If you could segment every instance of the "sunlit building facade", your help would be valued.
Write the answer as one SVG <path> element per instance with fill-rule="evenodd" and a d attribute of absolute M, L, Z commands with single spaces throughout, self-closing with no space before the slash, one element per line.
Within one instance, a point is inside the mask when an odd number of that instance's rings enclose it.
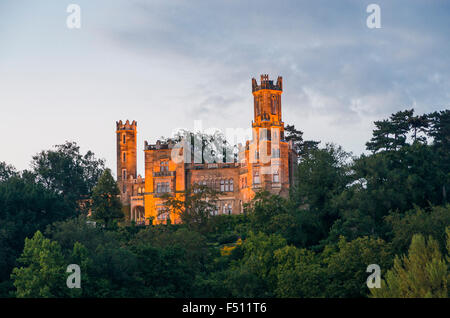
<path fill-rule="evenodd" d="M 287 197 L 293 181 L 293 165 L 297 160 L 291 144 L 285 140 L 281 101 L 282 89 L 282 78 L 278 77 L 275 84 L 267 75 L 261 75 L 260 84 L 252 78 L 252 93 L 254 97 L 254 117 L 251 125 L 253 138 L 240 147 L 238 154 L 225 162 L 197 163 L 193 154 L 194 148 L 185 143 L 165 142 L 158 141 L 154 144 L 144 143 L 145 159 L 145 179 L 137 174 L 137 146 L 136 142 L 137 132 L 137 121 L 116 122 L 117 154 L 117 179 L 121 194 L 122 203 L 127 207 L 129 220 L 147 224 L 151 221 L 155 224 L 167 222 L 168 217 L 173 222 L 180 222 L 179 217 L 165 207 L 165 195 L 183 198 L 184 192 L 195 184 L 204 185 L 217 190 L 219 194 L 214 214 L 238 214 L 243 212 L 243 204 L 249 202 L 257 191 L 264 190 Z"/>

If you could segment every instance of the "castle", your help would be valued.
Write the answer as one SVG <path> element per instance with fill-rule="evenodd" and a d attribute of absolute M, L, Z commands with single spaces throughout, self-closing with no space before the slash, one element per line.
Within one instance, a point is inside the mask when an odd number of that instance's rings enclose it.
<path fill-rule="evenodd" d="M 275 85 L 268 75 L 261 75 L 260 85 L 253 77 L 252 82 L 252 93 L 254 97 L 254 119 L 252 123 L 252 140 L 248 140 L 239 150 L 238 156 L 229 156 L 225 162 L 213 162 L 207 163 L 193 159 L 192 148 L 181 143 L 176 144 L 172 141 L 164 142 L 158 141 L 154 144 L 145 143 L 145 179 L 137 174 L 136 140 L 137 134 L 137 121 L 116 122 L 117 154 L 117 179 L 122 203 L 129 208 L 127 218 L 139 224 L 149 224 L 151 220 L 154 224 L 165 223 L 169 217 L 174 224 L 180 221 L 179 217 L 165 208 L 162 196 L 166 194 L 181 198 L 184 192 L 195 184 L 205 185 L 219 191 L 215 214 L 237 214 L 243 212 L 243 204 L 249 202 L 260 189 L 286 197 L 293 182 L 293 166 L 297 159 L 291 143 L 285 140 L 281 109 L 282 77 L 278 77 Z"/>

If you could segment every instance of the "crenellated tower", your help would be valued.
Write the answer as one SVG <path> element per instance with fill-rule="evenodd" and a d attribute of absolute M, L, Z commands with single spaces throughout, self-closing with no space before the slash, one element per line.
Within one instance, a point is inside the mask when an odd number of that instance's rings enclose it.
<path fill-rule="evenodd" d="M 289 145 L 284 138 L 284 123 L 282 120 L 281 96 L 283 91 L 282 77 L 278 76 L 275 84 L 273 80 L 270 80 L 268 74 L 262 74 L 258 85 L 256 78 L 252 78 L 252 93 L 254 97 L 254 118 L 252 122 L 253 137 L 247 146 L 247 152 L 246 156 L 249 163 L 248 169 L 249 173 L 248 179 L 252 180 L 252 190 L 256 191 L 261 188 L 277 194 L 286 195 L 289 187 L 289 158 L 291 150 Z"/>
<path fill-rule="evenodd" d="M 269 80 L 269 76 L 266 74 L 261 75 L 260 85 L 258 85 L 256 79 L 252 78 L 252 93 L 254 97 L 254 121 L 253 126 L 258 127 L 283 126 L 281 110 L 282 79 L 281 75 L 277 79 L 277 81 L 274 85 L 273 80 Z"/>
<path fill-rule="evenodd" d="M 137 122 L 133 120 L 130 124 L 128 119 L 124 124 L 121 120 L 116 123 L 116 131 L 117 153 L 117 179 L 121 193 L 121 196 L 123 203 L 127 204 L 132 191 L 132 185 L 130 185 L 130 181 L 137 178 Z"/>

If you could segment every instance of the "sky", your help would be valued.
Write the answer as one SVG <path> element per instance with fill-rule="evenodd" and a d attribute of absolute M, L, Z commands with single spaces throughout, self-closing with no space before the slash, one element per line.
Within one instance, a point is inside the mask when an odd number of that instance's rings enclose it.
<path fill-rule="evenodd" d="M 253 114 L 253 102 L 251 92 L 251 78 L 266 74 L 272 79 L 283 76 L 282 110 L 284 122 L 304 131 L 304 138 L 336 143 L 357 156 L 365 151 L 365 144 L 371 137 L 374 121 L 386 118 L 393 112 L 413 108 L 419 114 L 450 108 L 450 1 L 428 0 L 367 1 L 347 0 L 336 1 L 264 0 L 69 0 L 0 0 L 0 159 L 21 170 L 29 168 L 32 156 L 40 151 L 68 141 L 76 141 L 84 152 L 90 149 L 114 171 L 116 164 L 115 121 L 128 119 L 138 121 L 138 172 L 143 174 L 144 140 L 154 144 L 160 136 L 169 136 L 178 128 L 193 129 L 195 121 L 201 120 L 203 128 L 249 128 Z M 380 7 L 381 28 L 368 28 L 366 7 L 373 2 Z M 68 4 L 77 4 L 81 9 L 81 28 L 67 28 Z"/>

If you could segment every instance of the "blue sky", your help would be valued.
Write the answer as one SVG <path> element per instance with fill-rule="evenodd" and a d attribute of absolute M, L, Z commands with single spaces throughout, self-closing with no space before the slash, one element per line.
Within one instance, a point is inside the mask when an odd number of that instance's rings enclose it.
<path fill-rule="evenodd" d="M 281 74 L 284 80 L 283 107 L 283 120 L 303 131 L 306 138 L 337 143 L 357 155 L 364 151 L 364 143 L 370 138 L 374 120 L 382 119 L 399 110 L 414 107 L 418 113 L 449 108 L 450 94 L 450 2 L 445 0 L 361 1 L 314 1 L 163 0 L 149 1 L 127 0 L 40 1 L 0 0 L 0 96 L 1 126 L 0 159 L 23 169 L 28 168 L 32 154 L 71 139 L 107 160 L 107 165 L 115 170 L 115 120 L 138 120 L 139 172 L 143 172 L 143 140 L 154 143 L 160 135 L 168 136 L 177 127 L 194 128 L 194 120 L 202 120 L 203 127 L 232 128 L 248 128 L 252 119 L 251 78 L 267 72 L 272 79 Z M 81 5 L 81 29 L 66 28 L 67 6 L 72 3 Z M 366 8 L 372 2 L 381 7 L 381 29 L 368 29 Z"/>

